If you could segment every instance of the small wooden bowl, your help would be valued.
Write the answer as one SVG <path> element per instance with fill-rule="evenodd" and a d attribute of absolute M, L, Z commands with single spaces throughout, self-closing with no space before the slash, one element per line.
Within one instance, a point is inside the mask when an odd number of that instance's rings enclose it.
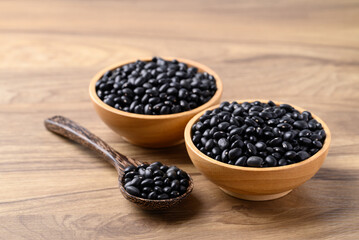
<path fill-rule="evenodd" d="M 327 125 L 320 118 L 313 114 L 312 115 L 317 121 L 321 123 L 326 133 L 326 138 L 322 148 L 316 154 L 301 162 L 290 165 L 284 166 L 263 168 L 245 167 L 230 165 L 213 159 L 199 151 L 192 142 L 191 133 L 192 126 L 197 122 L 199 118 L 206 110 L 210 110 L 218 107 L 220 105 L 216 105 L 199 113 L 189 121 L 185 129 L 185 142 L 188 153 L 194 165 L 198 169 L 211 181 L 217 185 L 226 193 L 232 196 L 246 200 L 259 201 L 271 200 L 285 196 L 295 188 L 302 184 L 314 176 L 319 169 L 326 158 L 331 140 L 331 134 Z M 291 105 L 298 111 L 303 112 L 305 109 Z M 257 100 L 239 100 L 238 103 L 246 102 L 252 102 Z M 266 100 L 258 100 L 262 102 L 269 102 Z M 278 105 L 281 102 L 274 102 Z"/>
<path fill-rule="evenodd" d="M 149 115 L 130 113 L 113 108 L 102 101 L 97 95 L 95 87 L 96 82 L 102 77 L 105 72 L 136 61 L 137 59 L 130 60 L 118 63 L 111 66 L 107 67 L 96 74 L 91 81 L 89 88 L 90 96 L 96 111 L 102 120 L 114 131 L 120 135 L 127 141 L 133 144 L 146 147 L 157 148 L 173 146 L 183 142 L 183 132 L 188 121 L 196 114 L 210 107 L 219 103 L 223 92 L 222 82 L 218 75 L 210 68 L 194 61 L 178 58 L 176 59 L 180 62 L 186 63 L 189 67 L 197 67 L 199 72 L 206 72 L 212 75 L 216 79 L 217 90 L 214 96 L 206 103 L 192 110 L 174 114 L 162 115 Z M 142 61 L 151 61 L 152 58 L 143 58 Z M 173 58 L 163 58 L 167 60 L 172 60 Z"/>

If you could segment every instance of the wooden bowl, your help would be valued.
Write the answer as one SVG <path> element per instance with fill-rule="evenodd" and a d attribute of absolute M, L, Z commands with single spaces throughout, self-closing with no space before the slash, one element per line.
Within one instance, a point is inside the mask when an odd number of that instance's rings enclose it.
<path fill-rule="evenodd" d="M 285 166 L 261 168 L 248 167 L 244 167 L 227 164 L 213 159 L 199 151 L 193 143 L 191 136 L 191 127 L 197 122 L 199 118 L 206 110 L 211 110 L 220 106 L 216 105 L 199 113 L 189 121 L 185 129 L 185 143 L 189 156 L 196 168 L 204 174 L 209 180 L 218 185 L 221 190 L 230 195 L 241 199 L 257 201 L 262 201 L 275 199 L 284 196 L 303 183 L 312 178 L 319 169 L 326 158 L 331 140 L 331 135 L 328 127 L 320 118 L 313 114 L 312 115 L 314 119 L 321 123 L 326 133 L 326 138 L 322 148 L 316 154 L 301 162 Z M 254 100 L 239 100 L 238 103 L 256 101 Z M 303 112 L 302 108 L 291 105 L 298 111 Z M 262 102 L 269 102 L 266 100 L 258 100 Z M 281 102 L 274 102 L 278 105 Z"/>
<path fill-rule="evenodd" d="M 107 126 L 120 135 L 127 141 L 133 144 L 146 147 L 157 148 L 173 146 L 183 142 L 183 132 L 188 121 L 196 114 L 210 107 L 219 103 L 223 89 L 221 80 L 217 74 L 210 68 L 194 61 L 178 58 L 176 58 L 179 61 L 185 63 L 189 66 L 198 68 L 198 72 L 206 72 L 212 75 L 215 79 L 217 87 L 217 90 L 213 97 L 206 103 L 192 110 L 174 114 L 160 115 L 150 115 L 130 113 L 116 109 L 106 104 L 97 96 L 95 86 L 96 82 L 102 77 L 105 72 L 136 61 L 138 59 L 134 59 L 121 62 L 105 68 L 96 74 L 91 81 L 89 88 L 90 96 L 97 113 Z M 152 58 L 143 58 L 142 61 L 151 61 Z M 173 58 L 163 58 L 167 60 L 172 60 Z"/>

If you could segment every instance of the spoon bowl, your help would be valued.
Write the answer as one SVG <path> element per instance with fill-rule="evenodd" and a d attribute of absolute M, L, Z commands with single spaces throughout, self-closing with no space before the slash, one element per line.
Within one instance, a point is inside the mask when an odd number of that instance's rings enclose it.
<path fill-rule="evenodd" d="M 146 199 L 131 195 L 125 190 L 123 182 L 124 170 L 126 167 L 132 165 L 136 167 L 144 163 L 124 155 L 118 152 L 101 139 L 83 127 L 74 122 L 73 121 L 62 116 L 55 116 L 45 120 L 44 125 L 48 130 L 74 141 L 94 151 L 116 168 L 119 176 L 118 180 L 119 182 L 119 187 L 122 194 L 126 199 L 140 207 L 147 210 L 164 210 L 173 207 L 187 197 L 193 191 L 193 181 L 189 174 L 189 185 L 185 193 L 175 198 L 159 200 L 154 200 Z"/>

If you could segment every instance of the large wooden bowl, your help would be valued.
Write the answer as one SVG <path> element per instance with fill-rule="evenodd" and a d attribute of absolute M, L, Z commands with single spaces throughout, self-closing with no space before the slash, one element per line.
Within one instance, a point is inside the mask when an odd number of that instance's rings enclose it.
<path fill-rule="evenodd" d="M 321 150 L 311 157 L 301 162 L 285 166 L 261 168 L 248 167 L 244 167 L 227 164 L 213 159 L 199 151 L 192 142 L 191 133 L 191 128 L 198 120 L 201 115 L 207 110 L 217 108 L 219 104 L 203 111 L 192 118 L 188 123 L 185 129 L 185 141 L 188 154 L 196 168 L 200 171 L 211 181 L 217 185 L 226 193 L 235 197 L 243 199 L 257 201 L 272 200 L 286 195 L 292 190 L 305 182 L 315 175 L 326 158 L 331 140 L 331 134 L 329 129 L 325 123 L 320 118 L 313 114 L 312 115 L 317 121 L 321 123 L 326 133 L 326 138 Z M 238 100 L 238 104 L 246 101 L 251 102 L 256 100 Z M 291 105 L 301 113 L 304 109 Z M 278 105 L 281 102 L 274 102 Z M 258 100 L 264 102 L 268 100 Z"/>
<path fill-rule="evenodd" d="M 121 62 L 105 68 L 96 74 L 91 81 L 89 88 L 90 97 L 97 113 L 107 126 L 120 135 L 127 141 L 133 144 L 146 147 L 156 148 L 173 146 L 183 142 L 183 132 L 188 121 L 195 115 L 203 110 L 219 103 L 223 89 L 221 80 L 217 74 L 210 68 L 194 61 L 178 58 L 176 58 L 179 61 L 185 63 L 189 66 L 198 68 L 198 72 L 206 72 L 212 75 L 216 79 L 217 90 L 214 96 L 206 103 L 192 110 L 174 114 L 162 115 L 149 115 L 130 113 L 113 108 L 105 103 L 97 96 L 95 86 L 96 82 L 102 77 L 105 72 L 136 61 L 137 59 L 130 60 Z M 149 61 L 153 58 L 142 58 L 141 61 Z M 173 58 L 163 58 L 167 60 L 172 60 Z"/>

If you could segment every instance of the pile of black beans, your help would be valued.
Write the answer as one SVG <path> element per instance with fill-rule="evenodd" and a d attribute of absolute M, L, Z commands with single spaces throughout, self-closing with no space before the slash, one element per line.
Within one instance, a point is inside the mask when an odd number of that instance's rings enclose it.
<path fill-rule="evenodd" d="M 133 63 L 122 66 L 111 71 L 107 71 L 96 84 L 96 91 L 99 98 L 105 103 L 110 106 L 123 111 L 140 114 L 155 115 L 172 114 L 191 110 L 209 101 L 215 93 L 217 89 L 215 80 L 213 76 L 205 72 L 198 72 L 197 68 L 187 66 L 185 63 L 179 62 L 175 59 L 171 61 L 164 60 L 158 57 L 154 57 L 152 61 L 146 62 L 139 60 Z"/>
<path fill-rule="evenodd" d="M 146 199 L 157 200 L 175 198 L 185 193 L 189 185 L 189 178 L 188 174 L 184 171 L 180 169 L 175 166 L 169 166 L 163 165 L 159 162 L 156 162 L 149 165 L 147 164 L 142 164 L 137 167 L 131 165 L 125 169 L 123 181 L 124 187 L 129 194 Z"/>
<path fill-rule="evenodd" d="M 252 103 L 246 102 L 241 104 L 234 102 L 230 103 L 226 102 L 221 103 L 219 108 L 207 111 L 200 117 L 198 122 L 192 126 L 192 141 L 199 150 L 206 155 L 212 158 L 225 163 L 239 166 L 256 167 L 271 167 L 289 165 L 305 160 L 316 153 L 322 148 L 326 135 L 321 124 L 313 118 L 310 112 L 304 111 L 301 113 L 288 104 L 282 104 L 278 106 L 272 101 L 265 103 L 256 101 Z"/>

